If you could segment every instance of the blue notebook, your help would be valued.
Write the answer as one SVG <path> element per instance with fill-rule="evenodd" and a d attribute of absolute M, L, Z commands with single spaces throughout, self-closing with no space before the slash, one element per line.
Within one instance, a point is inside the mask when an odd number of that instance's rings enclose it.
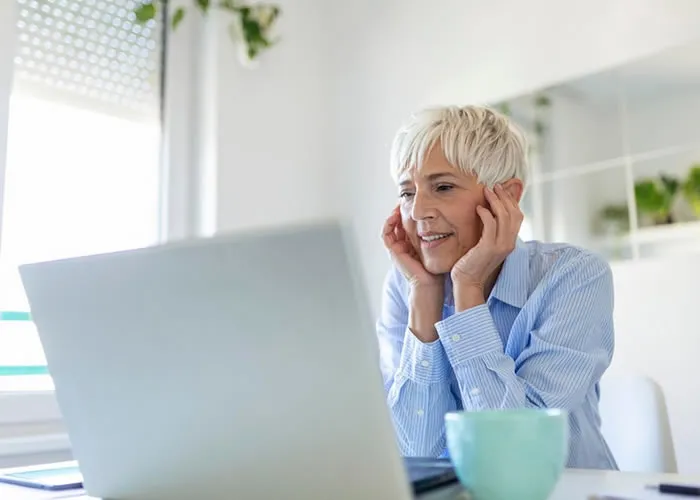
<path fill-rule="evenodd" d="M 83 486 L 83 479 L 76 460 L 65 462 L 27 467 L 8 469 L 0 472 L 0 482 L 27 487 L 54 491 L 58 490 L 81 489 Z"/>

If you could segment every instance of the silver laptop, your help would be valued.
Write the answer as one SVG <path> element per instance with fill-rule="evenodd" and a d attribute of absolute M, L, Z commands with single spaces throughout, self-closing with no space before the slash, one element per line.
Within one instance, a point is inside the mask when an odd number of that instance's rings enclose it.
<path fill-rule="evenodd" d="M 89 495 L 121 500 L 206 499 L 305 499 L 411 499 L 411 488 L 397 447 L 383 392 L 373 327 L 354 261 L 339 224 L 327 224 L 224 236 L 123 252 L 26 265 L 19 268 L 56 388 L 56 394 Z"/>

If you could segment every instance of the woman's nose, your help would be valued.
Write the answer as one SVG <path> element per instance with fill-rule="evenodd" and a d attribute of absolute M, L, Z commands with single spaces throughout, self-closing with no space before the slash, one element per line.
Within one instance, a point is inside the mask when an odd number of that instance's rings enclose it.
<path fill-rule="evenodd" d="M 434 205 L 433 201 L 429 195 L 423 194 L 417 192 L 414 196 L 411 214 L 412 219 L 417 221 L 434 218 L 437 211 Z"/>

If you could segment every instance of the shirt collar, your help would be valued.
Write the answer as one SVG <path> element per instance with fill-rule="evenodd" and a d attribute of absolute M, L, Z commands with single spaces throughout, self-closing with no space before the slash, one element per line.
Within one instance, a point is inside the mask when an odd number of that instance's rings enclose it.
<path fill-rule="evenodd" d="M 491 294 L 491 296 L 502 302 L 521 309 L 527 301 L 529 289 L 529 252 L 527 246 L 519 237 L 516 241 L 515 249 L 509 254 L 504 263 Z"/>

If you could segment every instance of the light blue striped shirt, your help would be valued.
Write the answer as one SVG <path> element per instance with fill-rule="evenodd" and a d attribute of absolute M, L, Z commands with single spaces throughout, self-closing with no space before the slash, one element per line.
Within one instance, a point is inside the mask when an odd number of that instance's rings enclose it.
<path fill-rule="evenodd" d="M 486 304 L 455 314 L 449 278 L 446 287 L 443 320 L 435 325 L 440 339 L 428 344 L 421 343 L 408 328 L 408 284 L 400 272 L 392 268 L 385 283 L 381 316 L 377 324 L 383 377 L 400 449 L 405 456 L 440 456 L 446 454 L 444 414 L 455 409 L 469 410 L 529 407 L 568 409 L 570 416 L 570 451 L 568 466 L 579 468 L 616 469 L 617 465 L 600 431 L 599 402 L 599 380 L 611 362 L 614 348 L 613 308 L 613 283 L 610 267 L 603 259 L 590 252 L 564 244 L 518 241 L 515 250 L 508 256 Z"/>

